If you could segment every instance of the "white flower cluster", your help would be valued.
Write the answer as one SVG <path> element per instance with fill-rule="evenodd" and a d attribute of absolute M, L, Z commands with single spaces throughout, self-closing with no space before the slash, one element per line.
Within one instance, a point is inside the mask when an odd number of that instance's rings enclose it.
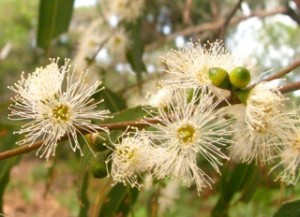
<path fill-rule="evenodd" d="M 243 81 L 242 87 L 233 87 L 240 81 L 231 75 L 232 85 L 227 90 L 238 93 L 243 91 L 245 100 L 240 99 L 242 103 L 238 106 L 232 105 L 223 97 L 217 93 L 218 87 L 214 86 L 209 74 L 211 68 L 220 69 L 235 73 L 243 78 L 245 70 L 240 70 L 244 66 L 241 60 L 236 58 L 218 42 L 208 44 L 210 47 L 190 43 L 185 47 L 170 52 L 164 60 L 167 67 L 166 72 L 175 77 L 161 82 L 161 89 L 156 93 L 150 94 L 149 101 L 150 108 L 145 108 L 152 121 L 148 128 L 142 131 L 136 131 L 133 136 L 129 147 L 129 140 L 125 139 L 126 146 L 122 142 L 114 146 L 115 150 L 109 159 L 113 166 L 110 175 L 117 182 L 128 183 L 132 186 L 142 186 L 138 183 L 141 172 L 147 173 L 158 179 L 167 178 L 180 182 L 186 186 L 190 186 L 195 183 L 199 192 L 205 187 L 211 187 L 214 180 L 210 173 L 204 172 L 204 165 L 209 164 L 217 173 L 221 174 L 220 168 L 222 161 L 231 159 L 244 163 L 259 162 L 263 164 L 274 165 L 271 172 L 280 168 L 278 179 L 285 182 L 294 184 L 299 180 L 300 146 L 299 137 L 300 117 L 295 118 L 294 112 L 285 112 L 285 99 L 277 88 L 270 82 L 262 82 L 255 85 L 250 89 L 245 86 Z M 143 162 L 142 168 L 136 165 L 136 156 L 139 156 L 139 162 Z M 118 153 L 125 153 L 126 159 L 120 160 Z M 117 150 L 121 147 L 125 149 L 121 152 Z M 228 105 L 227 109 L 220 108 Z M 134 177 L 133 173 L 140 175 Z M 130 135 L 124 134 L 126 138 Z M 235 70 L 237 66 L 239 70 Z M 234 110 L 233 114 L 230 110 Z"/>
<path fill-rule="evenodd" d="M 215 67 L 220 67 L 228 71 L 229 71 L 236 67 L 244 64 L 241 59 L 236 57 L 231 54 L 229 50 L 224 48 L 223 44 L 220 40 L 215 42 L 202 45 L 199 43 L 187 43 L 187 45 L 177 50 L 170 51 L 164 59 L 164 61 L 167 66 L 167 72 L 173 75 L 173 79 L 169 79 L 161 82 L 163 86 L 170 86 L 176 88 L 180 88 L 184 87 L 189 88 L 193 87 L 196 88 L 206 86 L 212 87 L 211 81 L 209 78 L 209 69 Z"/>
<path fill-rule="evenodd" d="M 199 66 L 199 70 L 204 67 L 222 66 L 222 61 L 218 62 L 219 55 L 229 63 L 233 59 L 226 50 L 220 48 L 220 43 L 214 43 L 208 52 L 203 48 L 197 47 L 190 45 L 182 50 L 174 52 L 179 57 L 176 59 L 170 59 L 171 63 L 166 61 L 169 67 L 168 72 L 173 73 L 178 73 L 185 76 L 175 76 L 174 81 L 162 82 L 162 89 L 155 94 L 150 95 L 149 100 L 150 108 L 145 108 L 150 118 L 156 123 L 148 125 L 151 127 L 142 131 L 136 131 L 130 145 L 131 149 L 145 149 L 148 151 L 134 151 L 140 154 L 138 158 L 143 159 L 143 165 L 147 168 L 140 169 L 135 166 L 136 159 L 132 154 L 122 155 L 127 157 L 127 160 L 119 160 L 118 150 L 122 147 L 128 149 L 128 139 L 126 139 L 126 146 L 121 142 L 115 145 L 115 151 L 110 155 L 108 163 L 111 162 L 112 166 L 110 173 L 113 180 L 124 182 L 125 179 L 131 186 L 137 186 L 138 177 L 132 176 L 132 171 L 139 175 L 141 171 L 149 173 L 158 179 L 169 178 L 182 183 L 188 187 L 195 183 L 199 193 L 205 187 L 211 187 L 214 182 L 213 178 L 204 171 L 202 166 L 207 161 L 217 173 L 221 174 L 219 167 L 223 164 L 221 160 L 230 160 L 222 150 L 231 144 L 230 138 L 232 131 L 230 128 L 231 118 L 226 118 L 218 107 L 222 103 L 226 102 L 221 98 L 216 97 L 209 87 L 211 83 L 202 83 L 197 86 L 187 82 L 195 77 L 195 68 Z M 208 65 L 202 66 L 210 57 L 216 58 Z M 183 63 L 186 63 L 186 69 L 193 69 L 192 71 L 183 69 L 178 70 Z M 200 75 L 208 79 L 208 75 L 202 70 Z M 176 83 L 181 84 L 187 81 L 186 85 L 178 86 L 172 84 Z M 141 141 L 147 141 L 146 144 L 140 145 Z M 136 140 L 137 137 L 142 137 L 143 139 Z M 128 165 L 134 165 L 129 170 Z M 196 63 L 200 57 L 200 64 Z M 125 174 L 123 167 L 127 168 Z M 132 153 L 132 151 L 126 151 L 126 153 Z M 127 133 L 122 136 L 128 137 Z M 192 59 L 189 63 L 185 61 Z M 225 59 L 226 55 L 230 60 Z M 119 178 L 120 174 L 123 178 Z M 145 156 L 141 155 L 144 152 Z"/>
<path fill-rule="evenodd" d="M 97 55 L 101 52 L 108 58 L 105 60 L 107 65 L 114 59 L 124 59 L 126 51 L 131 45 L 131 40 L 126 29 L 123 24 L 126 22 L 134 22 L 142 15 L 143 9 L 145 3 L 144 0 L 111 0 L 102 2 L 101 3 L 101 8 L 103 8 L 103 13 L 104 17 L 96 19 L 87 26 L 81 34 L 82 36 L 79 43 L 76 56 L 74 61 L 76 64 L 79 71 L 89 69 L 92 61 L 95 61 Z"/>
<path fill-rule="evenodd" d="M 244 66 L 241 60 L 237 59 L 226 50 L 221 42 L 209 43 L 210 48 L 196 44 L 189 43 L 186 47 L 170 52 L 165 59 L 166 67 L 166 72 L 175 77 L 161 82 L 161 89 L 156 93 L 149 96 L 149 106 L 144 108 L 148 115 L 145 120 L 147 127 L 142 130 L 129 126 L 117 140 L 105 145 L 111 151 L 106 163 L 106 170 L 115 183 L 119 182 L 138 188 L 142 187 L 142 177 L 147 174 L 158 179 L 169 179 L 183 184 L 188 187 L 195 184 L 199 194 L 205 186 L 211 188 L 214 181 L 211 171 L 207 172 L 207 166 L 213 168 L 214 172 L 221 174 L 221 168 L 224 160 L 232 159 L 245 163 L 258 162 L 262 165 L 266 164 L 273 165 L 270 172 L 277 171 L 277 179 L 290 184 L 295 184 L 299 180 L 300 148 L 300 119 L 299 112 L 286 112 L 284 104 L 286 99 L 271 82 L 261 82 L 246 88 L 250 81 L 250 72 Z M 77 138 L 77 134 L 94 133 L 104 129 L 92 123 L 91 119 L 102 120 L 109 117 L 109 111 L 96 109 L 101 100 L 97 102 L 90 98 L 95 93 L 99 91 L 98 87 L 102 83 L 97 81 L 91 85 L 86 84 L 87 72 L 82 72 L 76 81 L 67 59 L 62 67 L 58 67 L 58 60 L 53 59 L 51 63 L 44 68 L 38 68 L 26 78 L 22 75 L 22 79 L 10 88 L 16 93 L 9 117 L 15 120 L 31 120 L 15 133 L 25 134 L 25 138 L 18 142 L 21 145 L 27 144 L 31 145 L 40 140 L 44 140 L 37 154 L 48 159 L 51 155 L 55 155 L 57 144 L 64 136 L 68 138 L 73 151 L 79 149 L 82 155 L 81 148 Z M 242 102 L 238 106 L 230 105 L 230 101 L 216 91 L 223 88 L 227 90 Z"/>
<path fill-rule="evenodd" d="M 222 100 L 213 101 L 213 94 L 209 91 L 204 91 L 196 90 L 193 92 L 189 92 L 185 89 L 178 89 L 174 91 L 174 98 L 166 108 L 159 108 L 154 113 L 148 110 L 149 114 L 160 124 L 151 124 L 152 130 L 136 131 L 131 137 L 127 132 L 122 136 L 123 138 L 120 143 L 114 145 L 115 149 L 108 162 L 112 161 L 111 175 L 114 180 L 124 182 L 125 179 L 131 186 L 137 186 L 137 177 L 133 175 L 146 170 L 159 179 L 170 177 L 183 183 L 189 187 L 195 180 L 199 193 L 203 187 L 211 186 L 213 179 L 197 166 L 197 156 L 201 156 L 220 174 L 219 166 L 222 165 L 221 159 L 228 159 L 221 149 L 230 143 L 229 137 L 231 133 L 229 126 L 230 120 L 224 119 L 219 111 L 215 110 Z"/>
<path fill-rule="evenodd" d="M 112 15 L 116 16 L 121 20 L 127 21 L 131 22 L 136 20 L 142 13 L 143 9 L 145 3 L 144 0 L 113 0 L 109 1 L 109 10 L 112 14 Z"/>
<path fill-rule="evenodd" d="M 95 110 L 97 106 L 101 101 L 96 102 L 90 97 L 100 90 L 98 88 L 101 82 L 97 81 L 91 86 L 86 83 L 87 72 L 82 72 L 79 78 L 75 81 L 73 78 L 74 71 L 70 70 L 69 60 L 65 60 L 65 64 L 59 68 L 58 63 L 58 59 L 52 59 L 50 64 L 43 68 L 38 68 L 26 78 L 22 75 L 21 80 L 9 88 L 17 94 L 13 100 L 15 103 L 10 106 L 11 113 L 8 117 L 13 120 L 30 120 L 30 122 L 22 126 L 20 130 L 14 133 L 21 134 L 25 134 L 25 138 L 17 143 L 21 145 L 27 144 L 31 145 L 43 139 L 43 144 L 36 154 L 49 159 L 50 155 L 55 155 L 55 151 L 57 146 L 57 142 L 64 136 L 68 136 L 71 148 L 75 152 L 77 148 L 82 153 L 80 145 L 77 138 L 77 134 L 83 135 L 82 132 L 93 133 L 99 130 L 105 130 L 92 123 L 90 119 L 95 119 L 102 120 L 108 117 L 109 111 L 105 110 Z"/>

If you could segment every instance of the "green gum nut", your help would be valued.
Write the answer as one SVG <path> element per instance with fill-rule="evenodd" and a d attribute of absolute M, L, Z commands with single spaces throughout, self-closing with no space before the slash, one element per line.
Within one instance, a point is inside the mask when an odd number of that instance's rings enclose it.
<path fill-rule="evenodd" d="M 247 103 L 247 101 L 249 97 L 251 90 L 251 89 L 249 90 L 239 90 L 235 92 L 236 94 L 236 95 L 241 102 L 246 105 Z"/>
<path fill-rule="evenodd" d="M 99 136 L 100 135 L 93 135 L 91 134 L 86 137 L 89 143 L 89 144 L 93 151 L 97 152 L 101 152 L 107 150 L 107 146 L 104 145 L 109 141 L 107 137 L 106 139 L 107 136 L 103 135 Z"/>
<path fill-rule="evenodd" d="M 229 78 L 229 75 L 227 71 L 221 68 L 217 67 L 214 67 L 209 69 L 209 79 L 210 79 L 212 84 L 217 87 L 224 89 L 229 89 L 231 86 Z"/>
<path fill-rule="evenodd" d="M 93 176 L 93 177 L 98 178 L 103 178 L 107 177 L 106 161 L 106 154 L 102 156 L 99 156 L 91 161 L 91 172 Z"/>
<path fill-rule="evenodd" d="M 230 72 L 229 77 L 231 83 L 233 87 L 238 88 L 243 88 L 247 86 L 250 82 L 251 78 L 251 74 L 250 73 L 246 68 L 242 67 L 236 67 Z"/>

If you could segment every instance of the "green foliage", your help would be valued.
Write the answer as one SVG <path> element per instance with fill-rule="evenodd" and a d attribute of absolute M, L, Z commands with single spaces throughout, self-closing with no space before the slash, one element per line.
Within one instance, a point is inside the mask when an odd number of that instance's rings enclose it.
<path fill-rule="evenodd" d="M 80 204 L 80 206 L 79 217 L 88 217 L 88 212 L 90 203 L 87 194 L 87 192 L 89 185 L 88 186 L 89 180 L 89 174 L 84 172 L 82 185 L 79 192 Z"/>
<path fill-rule="evenodd" d="M 97 157 L 93 159 L 92 158 L 91 165 L 91 172 L 93 176 L 93 177 L 98 178 L 103 178 L 107 177 L 106 162 L 108 155 L 108 153 L 106 152 L 100 152 L 102 153 L 98 153 Z"/>
<path fill-rule="evenodd" d="M 87 217 L 90 204 L 88 196 L 89 182 L 90 178 L 89 177 L 90 163 L 93 158 L 93 157 L 92 153 L 87 149 L 89 149 L 86 145 L 83 150 L 86 154 L 80 159 L 80 165 L 79 174 L 80 174 L 77 187 L 77 195 L 79 202 L 80 206 L 79 217 Z"/>
<path fill-rule="evenodd" d="M 34 19 L 36 18 L 37 14 L 36 6 L 38 5 L 38 0 L 25 1 L 19 0 L 0 0 L 0 21 L 1 25 L 0 32 L 1 37 L 0 38 L 0 51 L 7 42 L 12 42 L 14 48 L 22 49 L 28 45 L 28 31 L 34 27 Z"/>
<path fill-rule="evenodd" d="M 273 216 L 274 217 L 299 217 L 300 215 L 300 200 L 295 200 L 293 201 L 287 202 L 282 205 Z"/>
<path fill-rule="evenodd" d="M 140 192 L 135 188 L 131 189 L 128 187 L 126 187 L 122 184 L 116 184 L 110 191 L 106 196 L 105 201 L 106 201 L 103 205 L 100 211 L 99 216 L 100 217 L 113 217 L 118 215 L 121 216 L 127 216 L 127 214 L 131 211 L 136 200 L 138 196 L 138 192 Z"/>
<path fill-rule="evenodd" d="M 231 202 L 234 196 L 238 192 L 242 192 L 241 200 L 246 202 L 250 200 L 255 190 L 254 186 L 257 184 L 257 169 L 256 165 L 252 164 L 249 165 L 245 164 L 240 164 L 235 166 L 232 172 L 229 168 L 224 168 L 221 179 L 218 186 L 220 193 L 219 199 L 217 203 L 212 211 L 212 217 L 227 217 Z"/>
<path fill-rule="evenodd" d="M 131 121 L 138 120 L 142 118 L 147 114 L 145 110 L 141 107 L 143 106 L 138 106 L 136 107 L 127 109 L 120 112 L 118 112 L 113 114 L 114 117 L 112 119 L 108 119 L 103 122 L 105 123 L 113 123 L 120 122 Z"/>
<path fill-rule="evenodd" d="M 127 24 L 127 29 L 131 30 L 130 31 L 130 38 L 134 41 L 134 45 L 132 47 L 127 50 L 126 55 L 127 59 L 131 66 L 134 71 L 135 71 L 137 80 L 139 83 L 142 79 L 142 73 L 146 72 L 146 68 L 144 64 L 142 59 L 144 50 L 144 46 L 143 41 L 141 37 L 141 22 L 140 18 L 137 22 L 133 23 Z"/>
<path fill-rule="evenodd" d="M 46 51 L 48 50 L 52 39 L 67 31 L 71 20 L 74 0 L 63 0 L 65 1 L 57 0 L 40 0 L 39 17 L 38 31 L 37 38 L 37 45 L 42 48 Z"/>
<path fill-rule="evenodd" d="M 21 157 L 17 156 L 18 157 L 8 158 L 10 159 L 0 161 L 0 209 L 0 213 L 3 213 L 3 199 L 6 188 L 10 180 L 10 172 L 13 167 L 14 166 L 18 163 Z M 15 146 L 15 142 L 17 141 L 18 137 L 17 137 L 12 134 L 13 128 L 9 126 L 7 126 L 2 123 L 0 123 L 1 129 L 0 127 L 0 131 L 5 132 L 11 131 L 5 136 L 5 137 L 0 140 L 0 151 L 9 150 L 10 148 Z"/>
<path fill-rule="evenodd" d="M 95 98 L 101 100 L 103 99 L 105 108 L 111 111 L 112 113 L 120 111 L 126 109 L 127 105 L 126 106 L 126 101 L 120 96 L 108 88 L 106 86 L 105 89 L 96 94 Z"/>

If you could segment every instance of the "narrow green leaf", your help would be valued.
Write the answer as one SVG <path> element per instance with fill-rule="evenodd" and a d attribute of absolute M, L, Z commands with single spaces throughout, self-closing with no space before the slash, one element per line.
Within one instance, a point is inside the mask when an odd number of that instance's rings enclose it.
<path fill-rule="evenodd" d="M 3 210 L 3 199 L 6 187 L 9 182 L 10 178 L 10 172 L 13 167 L 18 163 L 21 157 L 19 156 L 17 157 L 11 158 L 0 162 L 1 173 L 0 176 L 0 213 L 4 213 Z"/>
<path fill-rule="evenodd" d="M 80 203 L 80 206 L 79 217 L 86 217 L 88 216 L 89 202 L 87 194 L 87 192 L 89 185 L 89 176 L 90 162 L 93 158 L 93 156 L 86 144 L 83 148 L 84 156 L 80 158 L 80 166 L 79 173 L 80 175 L 78 180 L 77 189 L 77 196 Z M 85 142 L 81 137 L 79 140 L 80 144 L 84 144 Z"/>
<path fill-rule="evenodd" d="M 0 213 L 3 213 L 3 199 L 6 187 L 9 182 L 10 178 L 10 172 L 13 167 L 20 161 L 21 157 L 22 156 L 17 156 L 4 160 L 0 161 L 0 209 Z M 3 131 L 7 130 L 9 133 L 0 140 L 0 151 L 7 150 L 13 147 L 18 138 L 12 133 L 14 129 L 12 127 L 1 124 L 3 128 L 3 129 L 0 130 Z"/>
<path fill-rule="evenodd" d="M 144 117 L 147 113 L 143 110 L 142 106 L 138 106 L 136 107 L 127 109 L 120 112 L 114 113 L 113 116 L 115 116 L 111 119 L 107 119 L 102 123 L 113 123 L 127 121 L 131 121 L 138 120 Z"/>
<path fill-rule="evenodd" d="M 219 185 L 220 191 L 220 197 L 218 201 L 212 211 L 212 216 L 215 217 L 227 217 L 228 215 L 228 211 L 230 203 L 234 195 L 245 188 L 248 190 L 252 189 L 254 192 L 255 188 L 250 187 L 248 182 L 251 178 L 256 172 L 256 166 L 253 164 L 248 165 L 246 164 L 240 164 L 235 167 L 233 171 L 225 170 L 222 175 L 222 178 Z M 246 193 L 250 194 L 250 192 Z"/>
<path fill-rule="evenodd" d="M 127 25 L 127 29 L 131 31 L 128 32 L 130 33 L 130 37 L 134 43 L 131 48 L 128 49 L 126 53 L 126 57 L 132 68 L 135 71 L 137 80 L 138 82 L 142 80 L 142 72 L 146 72 L 146 68 L 144 64 L 142 59 L 144 50 L 144 45 L 143 41 L 141 37 L 141 19 L 140 19 L 135 22 Z"/>
<path fill-rule="evenodd" d="M 277 211 L 273 216 L 274 217 L 299 217 L 300 215 L 300 200 L 294 200 L 296 201 L 291 201 L 283 204 Z"/>
<path fill-rule="evenodd" d="M 73 6 L 74 0 L 40 0 L 39 13 L 38 23 L 37 40 L 37 46 L 42 48 L 46 51 L 48 50 L 52 39 L 67 31 L 69 26 L 70 21 L 72 16 Z"/>
<path fill-rule="evenodd" d="M 123 216 L 127 216 L 127 215 L 132 208 L 132 207 L 136 200 L 138 195 L 138 190 L 134 188 L 130 189 L 122 184 L 116 184 L 110 191 L 106 197 L 105 201 L 107 202 L 103 204 L 103 205 L 99 213 L 99 217 L 104 217 Z"/>
<path fill-rule="evenodd" d="M 127 107 L 125 100 L 122 97 L 115 93 L 113 91 L 106 87 L 105 89 L 99 92 L 98 96 L 95 96 L 95 98 L 99 97 L 99 99 L 104 99 L 104 104 L 105 108 L 111 111 L 112 113 L 120 111 L 126 109 Z"/>
<path fill-rule="evenodd" d="M 81 201 L 80 206 L 79 217 L 88 217 L 89 204 L 88 195 L 87 197 L 87 192 L 89 185 L 89 174 L 86 172 L 83 176 L 83 181 L 80 190 L 79 195 L 80 203 Z"/>

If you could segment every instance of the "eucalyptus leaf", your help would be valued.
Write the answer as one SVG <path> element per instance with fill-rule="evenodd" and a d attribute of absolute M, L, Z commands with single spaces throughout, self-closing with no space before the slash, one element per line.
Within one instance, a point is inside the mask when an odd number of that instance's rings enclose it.
<path fill-rule="evenodd" d="M 72 15 L 73 9 L 74 0 L 40 0 L 39 13 L 38 23 L 37 40 L 37 46 L 47 51 L 49 49 L 51 41 L 56 37 L 68 30 Z"/>
<path fill-rule="evenodd" d="M 250 190 L 255 191 L 255 188 L 251 188 L 251 184 L 255 184 L 254 182 L 250 184 L 248 181 L 255 175 L 256 175 L 256 169 L 257 171 L 256 165 L 252 164 L 249 165 L 245 164 L 237 164 L 232 172 L 228 169 L 223 171 L 222 177 L 220 181 L 219 186 L 220 196 L 218 201 L 212 211 L 212 216 L 215 217 L 227 217 L 230 204 L 231 201 L 233 197 L 236 193 L 241 191 L 245 188 L 248 195 L 249 193 L 248 197 L 253 196 L 246 190 Z M 253 194 L 253 192 L 250 193 Z"/>
<path fill-rule="evenodd" d="M 142 80 L 142 72 L 146 72 L 146 68 L 144 64 L 142 59 L 144 50 L 144 45 L 143 41 L 141 37 L 141 19 L 140 19 L 133 23 L 127 24 L 127 29 L 131 31 L 129 31 L 130 37 L 134 43 L 131 47 L 127 50 L 126 55 L 127 60 L 130 64 L 133 70 L 135 71 L 137 80 L 138 82 Z"/>
<path fill-rule="evenodd" d="M 273 216 L 274 217 L 299 217 L 300 215 L 300 200 L 294 200 L 296 201 L 291 201 L 283 204 L 277 211 Z"/>
<path fill-rule="evenodd" d="M 116 184 L 110 191 L 107 195 L 105 200 L 103 201 L 106 201 L 103 205 L 99 213 L 99 217 L 105 217 L 122 216 L 126 216 L 133 207 L 132 207 L 136 200 L 138 196 L 138 190 L 135 188 L 130 189 L 132 188 L 127 187 L 122 184 Z"/>
<path fill-rule="evenodd" d="M 118 122 L 131 121 L 138 120 L 142 118 L 144 118 L 147 113 L 143 108 L 142 106 L 138 106 L 136 107 L 127 109 L 113 114 L 113 118 L 109 119 L 107 119 L 102 123 L 114 123 Z"/>

